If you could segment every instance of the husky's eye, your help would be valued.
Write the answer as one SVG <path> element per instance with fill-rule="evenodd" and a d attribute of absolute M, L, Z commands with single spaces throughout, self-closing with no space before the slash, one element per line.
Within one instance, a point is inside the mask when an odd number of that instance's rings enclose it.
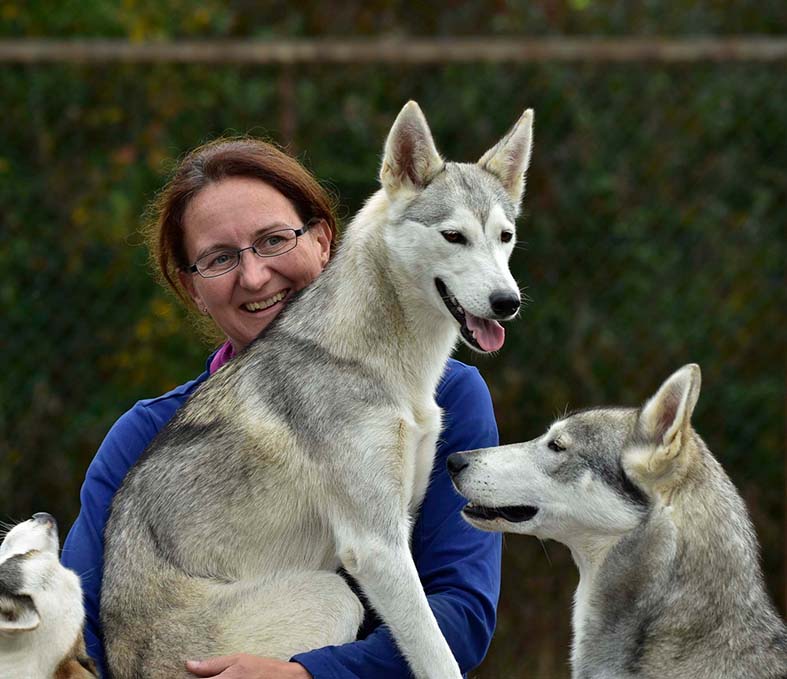
<path fill-rule="evenodd" d="M 566 450 L 566 448 L 560 444 L 558 440 L 554 439 L 548 443 L 548 448 L 555 452 L 562 452 Z"/>
<path fill-rule="evenodd" d="M 503 231 L 501 234 L 501 240 L 503 243 L 507 243 L 511 241 L 513 237 L 513 233 L 509 231 Z"/>
<path fill-rule="evenodd" d="M 460 232 L 452 230 L 444 230 L 446 231 L 441 231 L 441 235 L 445 238 L 444 239 L 450 243 L 459 244 L 466 244 L 467 240 Z"/>

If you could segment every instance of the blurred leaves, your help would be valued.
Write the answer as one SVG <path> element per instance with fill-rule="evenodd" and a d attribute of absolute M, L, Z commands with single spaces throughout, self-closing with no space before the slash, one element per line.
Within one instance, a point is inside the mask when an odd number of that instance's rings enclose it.
<path fill-rule="evenodd" d="M 49 510 L 67 527 L 79 509 L 78 490 L 87 465 L 111 423 L 137 399 L 157 395 L 202 371 L 208 348 L 177 302 L 154 283 L 139 231 L 146 207 L 181 154 L 215 135 L 251 133 L 287 144 L 341 199 L 341 214 L 348 219 L 375 188 L 380 153 L 389 125 L 406 99 L 420 101 L 442 152 L 453 160 L 474 161 L 509 128 L 526 106 L 535 108 L 535 149 L 512 268 L 532 301 L 509 327 L 506 346 L 495 359 L 459 353 L 479 367 L 491 386 L 503 442 L 533 438 L 566 409 L 609 403 L 638 405 L 678 366 L 696 360 L 703 368 L 703 388 L 694 423 L 747 499 L 761 540 L 770 590 L 783 603 L 785 265 L 787 96 L 782 65 L 712 64 L 670 67 L 633 63 L 616 65 L 303 66 L 296 68 L 182 65 L 0 66 L 4 111 L 0 126 L 0 347 L 5 365 L 0 391 L 0 491 L 4 519 Z M 785 3 L 682 2 L 669 9 L 658 3 L 586 2 L 483 3 L 414 8 L 394 1 L 356 6 L 308 2 L 296 12 L 283 3 L 151 1 L 33 3 L 0 0 L 0 35 L 155 38 L 291 36 L 389 31 L 411 34 L 536 33 L 543 34 L 774 33 L 785 25 Z M 524 677 L 566 677 L 570 592 L 576 580 L 568 553 L 550 544 L 548 561 L 535 539 L 508 538 L 499 631 L 479 676 L 510 677 L 521 664 Z"/>
<path fill-rule="evenodd" d="M 245 0 L 171 0 L 165 3 L 153 0 L 61 0 L 55 4 L 45 0 L 0 0 L 0 35 L 19 37 L 123 37 L 135 40 L 217 37 L 271 38 L 280 37 L 370 35 L 458 36 L 477 35 L 655 35 L 662 34 L 685 35 L 777 33 L 787 25 L 787 10 L 782 0 L 741 0 L 732 3 L 721 0 L 685 0 L 668 3 L 615 0 L 540 0 L 532 2 L 513 2 L 509 0 L 483 0 L 470 3 L 452 0 L 437 4 L 416 4 L 399 0 L 370 0 L 363 3 L 305 0 L 296 6 L 283 0 L 256 3 Z"/>

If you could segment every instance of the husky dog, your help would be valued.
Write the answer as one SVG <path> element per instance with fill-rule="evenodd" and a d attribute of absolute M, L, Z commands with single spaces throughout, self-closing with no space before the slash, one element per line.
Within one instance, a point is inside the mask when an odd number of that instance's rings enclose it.
<path fill-rule="evenodd" d="M 372 196 L 348 228 L 338 252 L 327 268 L 248 349 L 209 379 L 161 432 L 129 474 L 114 501 L 107 527 L 101 615 L 109 666 L 114 677 L 183 677 L 186 658 L 242 652 L 285 658 L 309 649 L 354 640 L 362 615 L 362 605 L 336 571 L 340 565 L 354 577 L 392 633 L 417 677 L 459 679 L 460 671 L 426 601 L 408 546 L 411 521 L 425 493 L 442 419 L 433 398 L 443 367 L 459 336 L 477 352 L 500 349 L 505 335 L 498 321 L 513 318 L 520 305 L 519 290 L 508 268 L 531 146 L 532 112 L 527 110 L 509 133 L 476 164 L 447 163 L 439 156 L 421 109 L 412 101 L 402 109 L 388 136 L 380 174 L 382 189 Z"/>
<path fill-rule="evenodd" d="M 765 593 L 755 537 L 744 504 L 724 471 L 689 422 L 700 392 L 700 368 L 692 363 L 674 373 L 642 408 L 602 408 L 577 412 L 554 423 L 544 435 L 530 442 L 450 455 L 447 464 L 457 490 L 471 501 L 462 512 L 469 523 L 484 530 L 518 532 L 558 540 L 569 547 L 581 575 L 574 607 L 573 676 L 579 679 L 679 678 L 694 679 L 783 679 L 787 674 L 787 630 Z"/>
<path fill-rule="evenodd" d="M 26 679 L 93 679 L 98 676 L 94 664 L 86 654 L 83 636 L 84 613 L 80 581 L 76 574 L 60 565 L 58 558 L 59 544 L 56 521 L 49 514 L 38 513 L 31 519 L 17 525 L 9 531 L 0 547 L 0 677 Z"/>

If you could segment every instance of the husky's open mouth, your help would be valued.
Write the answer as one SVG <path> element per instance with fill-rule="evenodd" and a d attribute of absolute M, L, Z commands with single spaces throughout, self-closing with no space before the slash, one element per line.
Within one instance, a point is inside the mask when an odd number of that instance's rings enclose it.
<path fill-rule="evenodd" d="M 435 285 L 440 296 L 450 312 L 460 325 L 460 333 L 462 337 L 471 347 L 483 352 L 490 352 L 499 350 L 503 345 L 505 337 L 505 330 L 496 320 L 480 318 L 469 313 L 462 307 L 440 278 L 435 278 Z"/>
<path fill-rule="evenodd" d="M 538 512 L 538 508 L 533 506 L 484 507 L 469 503 L 462 509 L 462 513 L 468 517 L 484 520 L 492 520 L 500 518 L 511 523 L 518 523 L 527 521 L 533 518 Z"/>

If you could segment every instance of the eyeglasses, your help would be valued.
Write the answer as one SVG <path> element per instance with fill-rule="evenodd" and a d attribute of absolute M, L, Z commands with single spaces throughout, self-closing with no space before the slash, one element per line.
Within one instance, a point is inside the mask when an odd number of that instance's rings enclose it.
<path fill-rule="evenodd" d="M 186 268 L 187 272 L 196 273 L 205 278 L 213 278 L 224 274 L 236 268 L 240 263 L 242 253 L 251 249 L 258 257 L 275 257 L 286 253 L 297 247 L 298 237 L 304 235 L 307 230 L 320 219 L 313 219 L 299 229 L 287 228 L 264 233 L 248 247 L 239 249 L 220 249 L 206 254 L 197 259 L 195 263 Z"/>

